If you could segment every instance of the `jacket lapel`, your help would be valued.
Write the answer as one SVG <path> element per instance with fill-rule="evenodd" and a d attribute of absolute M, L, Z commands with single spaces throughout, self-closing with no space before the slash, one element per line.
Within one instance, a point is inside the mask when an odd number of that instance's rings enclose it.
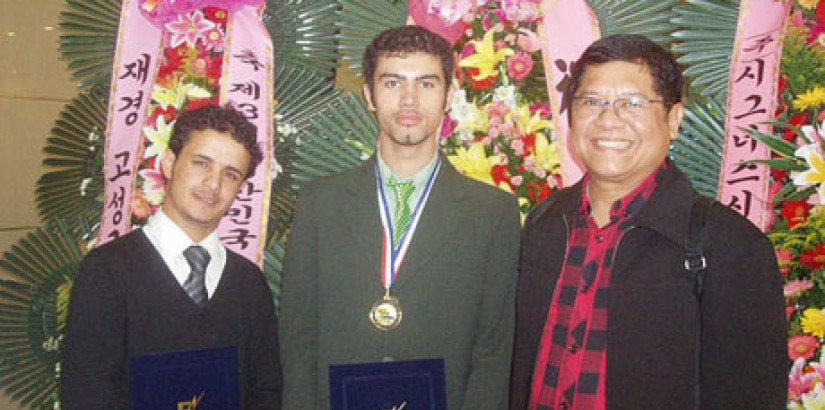
<path fill-rule="evenodd" d="M 376 189 L 375 164 L 374 156 L 354 170 L 351 178 L 346 179 L 344 183 L 344 197 L 341 201 L 342 207 L 340 214 L 350 233 L 350 240 L 357 244 L 352 249 L 357 249 L 362 253 L 365 262 L 363 266 L 380 269 L 381 241 L 381 226 Z M 376 280 L 380 271 L 375 271 Z"/>

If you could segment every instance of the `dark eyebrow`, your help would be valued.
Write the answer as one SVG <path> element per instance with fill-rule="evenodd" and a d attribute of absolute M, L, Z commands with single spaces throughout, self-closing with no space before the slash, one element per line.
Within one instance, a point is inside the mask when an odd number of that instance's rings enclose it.
<path fill-rule="evenodd" d="M 415 81 L 430 80 L 438 81 L 442 81 L 442 77 L 437 74 L 425 74 L 414 79 Z M 394 73 L 383 73 L 378 77 L 381 79 L 386 79 L 388 78 L 402 80 L 406 80 L 407 77 Z"/>
<path fill-rule="evenodd" d="M 201 154 L 194 154 L 194 157 L 198 159 L 206 161 L 210 163 L 215 163 L 215 162 L 214 158 Z M 234 166 L 228 165 L 227 164 L 226 168 L 241 175 L 245 175 L 246 174 Z"/>

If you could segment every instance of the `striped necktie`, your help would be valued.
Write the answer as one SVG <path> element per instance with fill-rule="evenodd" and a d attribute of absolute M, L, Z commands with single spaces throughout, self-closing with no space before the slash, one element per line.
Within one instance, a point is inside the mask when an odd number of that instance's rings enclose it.
<path fill-rule="evenodd" d="M 393 247 L 397 248 L 410 222 L 411 212 L 409 200 L 416 186 L 412 181 L 402 182 L 391 180 L 387 184 L 394 189 L 396 201 L 396 206 L 392 221 L 393 237 Z"/>
<path fill-rule="evenodd" d="M 183 288 L 193 301 L 200 306 L 204 305 L 208 298 L 207 291 L 205 285 L 205 275 L 207 266 L 211 258 L 207 250 L 201 246 L 193 245 L 186 249 L 183 254 L 191 268 L 190 274 L 184 283 Z"/>

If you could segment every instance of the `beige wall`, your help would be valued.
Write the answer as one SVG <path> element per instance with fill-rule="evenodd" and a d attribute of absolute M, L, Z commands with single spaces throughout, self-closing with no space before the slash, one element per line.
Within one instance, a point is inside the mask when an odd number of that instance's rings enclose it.
<path fill-rule="evenodd" d="M 40 222 L 34 204 L 35 183 L 44 170 L 42 166 L 42 148 L 59 111 L 77 92 L 70 80 L 64 62 L 58 60 L 57 43 L 59 34 L 57 28 L 58 14 L 63 8 L 63 2 L 55 0 L 40 0 L 24 1 L 0 0 L 0 190 L 0 251 L 5 252 L 15 243 Z M 21 408 L 0 394 L 0 410 L 16 410 Z"/>

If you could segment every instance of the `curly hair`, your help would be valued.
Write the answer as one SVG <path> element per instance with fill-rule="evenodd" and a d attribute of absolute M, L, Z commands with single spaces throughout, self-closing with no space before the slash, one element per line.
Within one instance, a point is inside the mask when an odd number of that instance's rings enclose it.
<path fill-rule="evenodd" d="M 389 55 L 399 55 L 420 52 L 435 56 L 440 59 L 445 82 L 449 88 L 452 81 L 454 66 L 454 56 L 452 47 L 449 42 L 437 34 L 425 28 L 418 26 L 408 25 L 388 29 L 378 34 L 364 51 L 362 63 L 363 76 L 371 93 L 373 91 L 375 70 L 379 58 Z"/>
<path fill-rule="evenodd" d="M 572 67 L 572 81 L 568 92 L 571 97 L 575 95 L 579 87 L 583 76 L 588 66 L 602 64 L 615 61 L 629 62 L 639 64 L 647 69 L 653 80 L 654 89 L 664 102 L 664 106 L 668 111 L 674 105 L 682 101 L 685 81 L 680 66 L 672 54 L 643 35 L 621 34 L 616 34 L 599 39 L 590 45 L 583 53 L 579 60 Z"/>
<path fill-rule="evenodd" d="M 235 141 L 241 144 L 250 155 L 250 165 L 245 178 L 253 177 L 256 167 L 263 161 L 263 155 L 257 141 L 257 127 L 246 119 L 243 114 L 236 110 L 230 105 L 222 106 L 206 105 L 183 113 L 176 120 L 170 139 L 168 147 L 177 157 L 190 138 L 192 131 L 200 131 L 208 129 L 223 133 L 229 133 Z"/>

